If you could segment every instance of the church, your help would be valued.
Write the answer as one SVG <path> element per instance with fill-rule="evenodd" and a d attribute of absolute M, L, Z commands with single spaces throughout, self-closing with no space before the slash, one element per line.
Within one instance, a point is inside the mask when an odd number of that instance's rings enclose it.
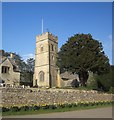
<path fill-rule="evenodd" d="M 40 35 L 36 36 L 36 43 L 35 60 L 34 76 L 33 79 L 33 86 L 38 86 L 40 89 L 40 87 L 49 88 L 54 88 L 58 87 L 69 86 L 68 83 L 72 84 L 73 80 L 78 80 L 78 76 L 76 75 L 74 75 L 74 76 L 70 74 L 68 73 L 67 75 L 66 74 L 62 74 L 61 73 L 61 76 L 58 68 L 56 65 L 57 60 L 58 46 L 58 37 L 53 35 L 52 33 L 46 32 L 47 33 L 43 33 Z M 67 80 L 62 79 L 62 75 L 65 79 L 66 77 L 67 76 L 68 76 L 68 74 L 70 75 L 69 76 L 73 76 L 69 81 L 69 77 Z M 66 75 L 65 77 L 64 75 Z"/>

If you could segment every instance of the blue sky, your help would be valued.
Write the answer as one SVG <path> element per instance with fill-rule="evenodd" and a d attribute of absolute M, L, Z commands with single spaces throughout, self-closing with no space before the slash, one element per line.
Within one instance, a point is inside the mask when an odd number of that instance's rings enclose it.
<path fill-rule="evenodd" d="M 35 53 L 35 43 L 36 35 L 41 34 L 41 23 L 42 17 L 44 20 L 44 31 L 48 30 L 55 35 L 58 36 L 59 42 L 58 47 L 59 45 L 59 48 L 67 41 L 69 37 L 77 33 L 88 33 L 92 34 L 93 38 L 94 38 L 98 40 L 103 43 L 104 50 L 106 54 L 109 58 L 110 59 L 110 63 L 112 63 L 112 3 L 110 2 L 97 2 L 90 2 L 92 3 L 86 2 L 81 2 L 67 3 L 63 2 L 53 3 L 48 2 L 48 3 L 42 2 L 44 3 L 38 2 L 34 3 L 30 2 L 20 3 L 22 2 L 18 3 L 3 3 L 2 8 L 2 40 L 3 38 L 2 44 L 2 48 L 6 51 L 17 52 L 15 53 L 19 54 L 25 59 L 28 57 L 32 57 Z"/>

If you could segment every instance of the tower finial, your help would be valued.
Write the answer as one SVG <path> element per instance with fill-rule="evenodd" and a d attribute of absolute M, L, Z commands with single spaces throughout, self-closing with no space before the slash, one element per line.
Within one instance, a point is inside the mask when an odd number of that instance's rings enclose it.
<path fill-rule="evenodd" d="M 42 35 L 43 33 L 43 18 L 42 20 Z"/>

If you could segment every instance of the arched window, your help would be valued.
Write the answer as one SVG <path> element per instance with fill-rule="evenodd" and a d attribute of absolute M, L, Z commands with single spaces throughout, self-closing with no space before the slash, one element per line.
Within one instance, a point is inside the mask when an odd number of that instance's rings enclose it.
<path fill-rule="evenodd" d="M 41 71 L 39 73 L 39 79 L 42 83 L 44 80 L 44 73 L 45 72 Z"/>
<path fill-rule="evenodd" d="M 42 52 L 44 48 L 43 49 L 43 45 L 41 45 L 40 48 L 41 52 Z"/>

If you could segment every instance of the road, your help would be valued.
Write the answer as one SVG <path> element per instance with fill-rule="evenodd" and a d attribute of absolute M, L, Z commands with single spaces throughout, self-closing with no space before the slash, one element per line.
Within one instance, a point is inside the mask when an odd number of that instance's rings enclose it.
<path fill-rule="evenodd" d="M 105 108 L 99 108 L 95 109 L 83 110 L 75 111 L 61 112 L 54 113 L 42 114 L 28 115 L 11 116 L 3 117 L 4 118 L 112 118 L 112 107 L 109 107 Z"/>

